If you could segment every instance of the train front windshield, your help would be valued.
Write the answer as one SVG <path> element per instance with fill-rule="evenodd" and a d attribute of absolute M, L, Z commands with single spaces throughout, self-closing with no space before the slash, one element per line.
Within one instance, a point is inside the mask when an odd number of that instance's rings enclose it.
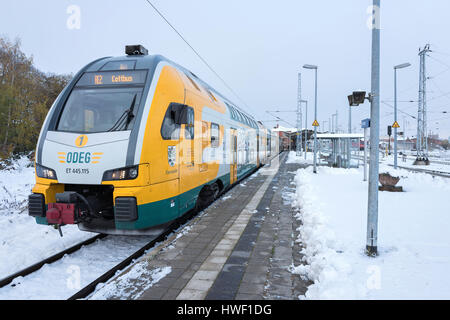
<path fill-rule="evenodd" d="M 147 76 L 147 70 L 119 70 L 117 71 L 108 71 L 90 72 L 84 73 L 77 83 L 66 102 L 59 119 L 57 130 L 60 131 L 82 133 L 94 133 L 131 130 L 134 124 L 136 115 L 138 110 Z"/>
<path fill-rule="evenodd" d="M 61 114 L 57 129 L 59 131 L 83 133 L 92 133 L 118 131 L 131 130 L 134 124 L 143 89 L 135 88 L 118 88 L 108 89 L 101 89 L 77 89 L 73 90 L 68 99 Z"/>

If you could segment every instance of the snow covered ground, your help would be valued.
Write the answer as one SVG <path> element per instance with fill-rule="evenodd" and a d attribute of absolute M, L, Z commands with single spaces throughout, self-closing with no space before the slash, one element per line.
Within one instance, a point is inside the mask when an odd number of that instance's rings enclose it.
<path fill-rule="evenodd" d="M 129 236 L 109 236 L 68 255 L 51 264 L 44 265 L 41 269 L 25 277 L 19 277 L 13 280 L 11 284 L 0 289 L 0 300 L 4 300 L 17 299 L 22 300 L 49 299 L 53 300 L 62 299 L 67 299 L 97 278 L 129 256 L 151 240 L 151 237 Z"/>
<path fill-rule="evenodd" d="M 294 163 L 301 164 L 313 164 L 313 153 L 307 153 L 307 155 L 306 160 L 304 156 L 305 154 L 303 152 L 301 156 L 296 156 L 296 152 L 294 151 L 290 151 L 287 158 L 286 163 L 290 164 Z"/>
<path fill-rule="evenodd" d="M 6 170 L 0 170 L 0 279 L 20 270 L 86 239 L 95 235 L 92 233 L 82 232 L 75 226 L 67 226 L 63 227 L 64 238 L 61 238 L 58 231 L 50 227 L 36 224 L 35 219 L 28 216 L 27 205 L 28 196 L 35 181 L 34 174 L 34 169 L 29 160 L 25 156 L 16 161 Z"/>
<path fill-rule="evenodd" d="M 426 166 L 414 165 L 413 164 L 416 158 L 414 157 L 407 157 L 405 162 L 400 154 L 398 157 L 398 166 L 416 169 L 434 170 L 435 171 L 450 172 L 450 162 L 447 164 L 445 164 L 443 159 L 430 157 L 430 165 Z M 394 163 L 394 157 L 395 156 L 391 155 L 387 157 L 380 157 L 380 162 L 393 165 Z M 434 161 L 438 161 L 437 163 Z"/>
<path fill-rule="evenodd" d="M 433 177 L 422 173 L 412 173 L 405 170 L 396 170 L 382 163 L 379 172 L 388 172 L 403 179 L 398 184 L 404 187 L 404 193 L 379 192 L 379 224 L 378 243 L 379 257 L 369 258 L 364 253 L 366 242 L 367 204 L 367 182 L 363 182 L 363 169 L 337 169 L 319 166 L 317 175 L 313 174 L 311 167 L 298 170 L 295 180 L 296 193 L 292 195 L 294 205 L 300 208 L 297 217 L 303 221 L 298 241 L 302 241 L 306 246 L 304 252 L 307 266 L 294 266 L 293 272 L 314 281 L 303 298 L 310 299 L 450 299 L 450 239 L 448 235 L 450 228 L 450 179 Z"/>

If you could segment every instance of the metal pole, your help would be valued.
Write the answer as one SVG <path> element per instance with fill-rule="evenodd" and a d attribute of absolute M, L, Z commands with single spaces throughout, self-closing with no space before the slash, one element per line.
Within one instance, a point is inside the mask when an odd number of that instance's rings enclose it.
<path fill-rule="evenodd" d="M 335 130 L 336 128 L 336 133 L 339 133 L 338 122 L 338 110 L 336 110 L 336 125 Z"/>
<path fill-rule="evenodd" d="M 351 138 L 348 138 L 347 147 L 347 168 L 350 168 L 351 154 Z M 348 133 L 352 134 L 351 125 L 351 113 L 352 111 L 350 106 L 349 108 L 349 120 Z"/>
<path fill-rule="evenodd" d="M 362 181 L 367 181 L 367 149 L 368 145 L 367 140 L 367 128 L 364 128 L 364 180 Z"/>
<path fill-rule="evenodd" d="M 314 167 L 313 172 L 316 173 L 317 173 L 317 163 L 316 165 L 317 157 L 317 126 L 315 126 L 314 129 Z M 317 68 L 315 68 L 315 120 L 317 120 Z"/>
<path fill-rule="evenodd" d="M 373 0 L 372 50 L 371 93 L 371 117 L 370 140 L 370 157 L 369 176 L 368 199 L 367 241 L 366 242 L 366 253 L 370 256 L 377 256 L 377 250 L 378 216 L 378 201 L 379 157 L 379 139 L 380 95 L 380 15 L 380 0 Z"/>
<path fill-rule="evenodd" d="M 304 157 L 306 161 L 307 157 L 307 141 L 308 121 L 308 101 L 306 101 L 305 112 L 305 139 L 304 137 L 305 143 L 304 141 L 305 145 L 304 151 L 305 151 Z"/>
<path fill-rule="evenodd" d="M 351 129 L 352 119 L 352 110 L 350 106 L 349 108 L 349 120 L 348 129 L 348 133 L 352 133 L 352 127 Z"/>
<path fill-rule="evenodd" d="M 298 73 L 298 93 L 297 114 L 297 121 L 296 126 L 297 124 L 296 143 L 296 154 L 297 156 L 301 156 L 302 137 L 301 134 L 302 117 L 301 104 L 301 73 Z"/>
<path fill-rule="evenodd" d="M 397 68 L 394 68 L 394 123 L 398 122 L 397 121 Z M 397 127 L 395 127 L 394 130 L 394 169 L 397 169 Z"/>

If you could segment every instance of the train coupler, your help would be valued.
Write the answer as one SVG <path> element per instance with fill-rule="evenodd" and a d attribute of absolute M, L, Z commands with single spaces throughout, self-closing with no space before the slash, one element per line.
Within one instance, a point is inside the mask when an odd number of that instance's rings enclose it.
<path fill-rule="evenodd" d="M 75 192 L 65 192 L 56 194 L 56 203 L 49 203 L 48 208 L 46 212 L 46 218 L 49 225 L 53 225 L 59 232 L 62 237 L 61 227 L 65 225 L 76 224 L 85 221 L 90 218 L 91 209 L 86 199 L 77 193 Z M 89 208 L 85 212 L 80 208 L 84 205 Z"/>

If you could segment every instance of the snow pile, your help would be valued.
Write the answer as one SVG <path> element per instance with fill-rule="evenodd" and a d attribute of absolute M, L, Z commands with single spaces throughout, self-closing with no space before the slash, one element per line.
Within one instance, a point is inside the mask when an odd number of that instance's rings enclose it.
<path fill-rule="evenodd" d="M 11 162 L 6 169 L 0 170 L 0 214 L 4 214 L 16 212 L 24 212 L 26 209 L 28 196 L 31 192 L 34 181 L 34 169 L 29 159 L 25 156 Z"/>
<path fill-rule="evenodd" d="M 79 250 L 51 264 L 47 264 L 37 271 L 25 277 L 19 277 L 13 280 L 14 286 L 10 285 L 4 287 L 0 289 L 0 300 L 15 299 L 23 300 L 40 299 L 67 299 L 82 288 L 131 255 L 148 242 L 151 238 L 140 236 L 109 236 L 103 239 L 98 240 L 94 243 L 83 247 Z"/>
<path fill-rule="evenodd" d="M 306 294 L 306 298 L 317 299 L 330 299 L 337 298 L 356 299 L 365 296 L 365 290 L 363 286 L 354 284 L 350 279 L 352 271 L 351 264 L 341 255 L 345 245 L 337 241 L 336 235 L 329 223 L 329 219 L 323 213 L 322 205 L 324 200 L 318 187 L 313 184 L 312 167 L 305 169 L 300 169 L 295 177 L 297 201 L 292 202 L 294 206 L 301 207 L 295 217 L 303 222 L 298 230 L 300 234 L 297 241 L 303 243 L 305 247 L 302 251 L 306 258 L 306 265 L 301 265 L 293 268 L 292 272 L 300 275 L 314 282 L 309 288 Z M 322 172 L 324 168 L 320 168 Z"/>
<path fill-rule="evenodd" d="M 145 261 L 134 266 L 126 273 L 117 278 L 117 279 L 99 286 L 102 286 L 88 299 L 97 300 L 102 300 L 114 297 L 115 298 L 119 298 L 123 300 L 137 299 L 149 288 L 158 282 L 172 271 L 171 266 L 161 267 L 151 270 L 148 269 L 148 262 Z"/>
<path fill-rule="evenodd" d="M 448 197 L 450 193 L 450 179 L 437 178 L 424 174 L 412 173 L 405 170 L 395 170 L 391 167 L 380 165 L 380 172 L 389 172 L 393 175 L 402 177 L 399 185 L 403 186 L 405 192 L 401 193 L 379 192 L 379 211 L 378 258 L 370 258 L 365 255 L 367 212 L 367 183 L 362 181 L 363 174 L 362 169 L 336 169 L 319 166 L 317 175 L 312 173 L 312 168 L 300 169 L 296 176 L 296 200 L 293 205 L 300 207 L 297 217 L 303 224 L 299 229 L 300 234 L 299 239 L 305 246 L 303 250 L 307 266 L 293 266 L 293 272 L 314 281 L 303 298 L 312 299 L 450 299 L 450 239 L 447 234 L 450 229 L 450 216 L 448 206 Z"/>
<path fill-rule="evenodd" d="M 63 227 L 64 238 L 61 238 L 58 231 L 48 226 L 38 225 L 33 217 L 28 216 L 27 201 L 28 197 L 35 182 L 34 169 L 27 157 L 22 157 L 17 160 L 13 160 L 7 168 L 0 171 L 0 279 L 35 263 L 94 235 L 91 233 L 79 231 L 77 226 L 67 226 Z"/>
<path fill-rule="evenodd" d="M 287 164 L 312 164 L 313 162 L 313 155 L 315 155 L 311 152 L 307 153 L 307 158 L 305 161 L 304 154 L 303 152 L 301 156 L 297 156 L 296 153 L 296 151 L 290 151 L 288 155 L 288 157 L 286 161 Z"/>

